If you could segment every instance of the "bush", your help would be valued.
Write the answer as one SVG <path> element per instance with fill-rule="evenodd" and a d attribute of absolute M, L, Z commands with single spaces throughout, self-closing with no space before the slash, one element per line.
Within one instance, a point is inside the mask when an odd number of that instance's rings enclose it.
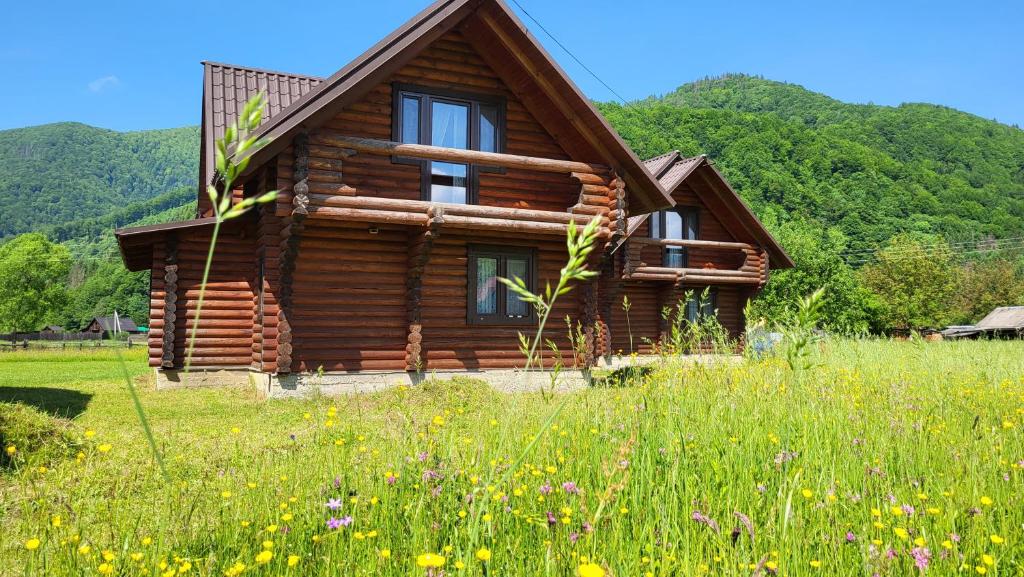
<path fill-rule="evenodd" d="M 18 403 L 0 402 L 0 472 L 14 469 L 24 466 L 34 466 L 53 463 L 76 454 L 84 443 L 71 420 L 51 416 L 33 407 Z"/>

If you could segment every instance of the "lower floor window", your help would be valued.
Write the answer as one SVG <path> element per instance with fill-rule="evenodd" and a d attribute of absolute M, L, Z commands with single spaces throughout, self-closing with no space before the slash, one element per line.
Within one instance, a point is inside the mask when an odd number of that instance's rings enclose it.
<path fill-rule="evenodd" d="M 692 323 L 696 323 L 703 319 L 717 317 L 717 292 L 713 287 L 699 292 L 697 290 L 690 293 L 686 303 L 686 320 Z"/>
<path fill-rule="evenodd" d="M 511 279 L 520 278 L 531 292 L 536 292 L 535 266 L 536 260 L 533 249 L 483 246 L 470 246 L 468 256 L 469 273 L 468 320 L 471 324 L 528 324 L 534 321 L 534 311 L 532 306 L 525 302 L 498 280 L 499 277 Z"/>

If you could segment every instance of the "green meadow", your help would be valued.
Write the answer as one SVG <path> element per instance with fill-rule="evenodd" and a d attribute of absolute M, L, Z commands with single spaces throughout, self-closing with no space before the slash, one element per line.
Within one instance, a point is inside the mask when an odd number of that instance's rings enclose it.
<path fill-rule="evenodd" d="M 1024 346 L 1019 341 L 943 343 L 833 340 L 816 345 L 812 368 L 795 372 L 777 358 L 694 365 L 667 356 L 647 370 L 609 376 L 594 387 L 571 393 L 500 393 L 472 380 L 435 381 L 356 397 L 264 400 L 247 388 L 156 391 L 141 349 L 118 351 L 0 353 L 0 518 L 0 575 L 236 576 L 241 575 L 420 575 L 551 576 L 1024 574 Z M 156 464 L 134 409 L 125 378 L 135 382 L 166 470 Z"/>

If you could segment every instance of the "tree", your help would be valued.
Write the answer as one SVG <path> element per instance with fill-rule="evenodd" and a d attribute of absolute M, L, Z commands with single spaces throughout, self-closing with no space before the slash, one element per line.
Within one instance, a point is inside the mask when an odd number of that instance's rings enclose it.
<path fill-rule="evenodd" d="M 977 322 L 995 308 L 1002 306 L 1024 305 L 1024 276 L 1016 263 L 1009 259 L 997 257 L 966 263 L 962 270 L 958 298 L 958 321 L 967 324 Z"/>
<path fill-rule="evenodd" d="M 68 303 L 63 316 L 65 326 L 83 328 L 93 317 L 110 315 L 116 310 L 123 316 L 144 324 L 149 317 L 149 272 L 129 272 L 119 261 L 100 262 L 94 269 L 87 272 L 83 281 L 69 290 Z"/>
<path fill-rule="evenodd" d="M 752 304 L 751 313 L 755 318 L 763 318 L 780 325 L 790 322 L 796 313 L 799 300 L 821 288 L 825 290 L 819 313 L 819 325 L 826 330 L 848 334 L 866 332 L 870 327 L 878 306 L 873 296 L 863 285 L 857 274 L 840 256 L 846 248 L 846 237 L 836 228 L 826 228 L 813 221 L 795 220 L 779 225 L 767 220 L 767 225 L 795 262 L 796 268 L 772 272 L 769 283 Z"/>
<path fill-rule="evenodd" d="M 885 248 L 876 253 L 876 261 L 861 269 L 861 275 L 866 285 L 878 298 L 882 304 L 882 320 L 886 328 L 906 329 L 937 328 L 944 326 L 956 316 L 957 295 L 959 268 L 948 245 L 940 239 L 904 233 L 893 237 Z"/>
<path fill-rule="evenodd" d="M 50 242 L 41 234 L 31 233 L 19 236 L 0 246 L 0 330 L 7 331 L 27 332 L 39 330 L 45 321 L 56 319 L 67 298 L 66 282 L 71 263 L 71 257 L 67 248 Z"/>

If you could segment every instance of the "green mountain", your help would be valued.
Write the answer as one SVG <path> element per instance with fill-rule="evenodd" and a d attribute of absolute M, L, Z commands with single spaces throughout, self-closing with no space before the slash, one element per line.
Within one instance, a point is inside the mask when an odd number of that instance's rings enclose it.
<path fill-rule="evenodd" d="M 199 130 L 195 127 L 134 132 L 117 132 L 74 123 L 60 123 L 19 129 L 0 131 L 0 238 L 77 221 L 107 217 L 113 211 L 131 205 L 138 215 L 167 208 L 168 198 L 147 209 L 140 204 L 182 187 L 196 188 Z M 173 203 L 185 198 L 180 194 Z"/>
<path fill-rule="evenodd" d="M 600 109 L 641 156 L 652 156 L 674 148 L 688 154 L 708 153 L 756 212 L 772 222 L 802 215 L 839 228 L 848 237 L 851 251 L 876 248 L 899 232 L 938 233 L 953 241 L 989 235 L 999 238 L 1024 236 L 1024 130 L 947 108 L 923 104 L 906 104 L 896 107 L 844 103 L 797 86 L 741 75 L 729 75 L 686 84 L 671 93 L 625 106 L 601 103 Z"/>

